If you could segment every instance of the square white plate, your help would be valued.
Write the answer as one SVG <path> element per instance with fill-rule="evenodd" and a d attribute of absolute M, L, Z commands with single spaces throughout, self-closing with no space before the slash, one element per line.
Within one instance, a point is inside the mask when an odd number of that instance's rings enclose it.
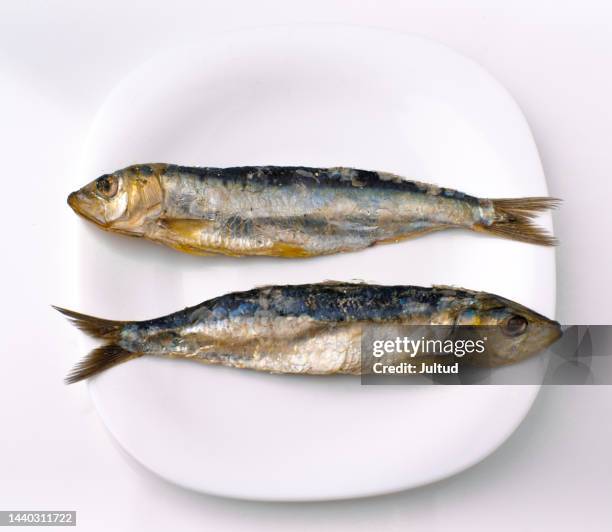
<path fill-rule="evenodd" d="M 547 195 L 546 185 L 534 141 L 522 113 L 507 92 L 481 67 L 443 46 L 416 37 L 379 31 L 331 26 L 267 28 L 212 36 L 194 47 L 172 50 L 137 69 L 116 87 L 97 115 L 84 155 L 81 180 L 68 185 L 74 190 L 97 176 L 133 163 L 164 162 L 201 166 L 273 165 L 345 166 L 388 171 L 484 197 Z M 90 392 L 102 419 L 122 447 L 140 463 L 170 481 L 200 491 L 242 498 L 274 500 L 320 500 L 372 495 L 417 486 L 451 475 L 481 460 L 499 446 L 526 416 L 539 386 L 361 386 L 359 378 L 279 376 L 145 357 L 112 369 L 91 381 Z M 224 293 L 261 285 L 359 279 L 386 284 L 452 284 L 501 294 L 552 317 L 555 306 L 554 250 L 459 231 L 443 232 L 395 245 L 379 246 L 358 253 L 304 260 L 192 257 L 143 241 L 104 233 L 74 218 L 79 225 L 81 311 L 114 319 L 144 319 L 163 315 Z M 533 359 L 519 366 L 519 371 L 540 371 L 542 359 Z"/>

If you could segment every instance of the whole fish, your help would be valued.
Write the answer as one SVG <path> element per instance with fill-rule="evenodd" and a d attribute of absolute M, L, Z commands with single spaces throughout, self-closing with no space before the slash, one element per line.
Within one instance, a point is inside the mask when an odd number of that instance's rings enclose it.
<path fill-rule="evenodd" d="M 263 287 L 244 292 L 231 293 L 160 318 L 142 321 L 114 321 L 92 317 L 56 307 L 81 329 L 93 337 L 105 340 L 106 344 L 93 350 L 83 361 L 76 365 L 65 381 L 72 383 L 90 377 L 119 363 L 144 355 L 191 359 L 202 362 L 275 373 L 304 374 L 362 374 L 361 337 L 364 327 L 376 331 L 390 325 L 488 326 L 487 359 L 476 360 L 474 364 L 492 367 L 516 362 L 539 352 L 558 339 L 561 334 L 559 324 L 525 307 L 497 295 L 449 287 L 382 286 L 365 284 L 327 282 L 318 284 Z"/>
<path fill-rule="evenodd" d="M 520 241 L 543 245 L 555 245 L 555 239 L 530 221 L 538 213 L 554 207 L 558 200 L 543 197 L 499 199 L 482 199 L 453 190 L 403 179 L 395 174 L 338 167 L 330 168 L 251 166 L 231 168 L 187 167 L 168 164 L 140 164 L 104 175 L 68 196 L 68 202 L 74 211 L 105 230 L 145 238 L 191 254 L 262 255 L 289 257 L 306 257 L 358 250 L 380 243 L 396 242 L 434 231 L 450 228 L 461 228 Z"/>

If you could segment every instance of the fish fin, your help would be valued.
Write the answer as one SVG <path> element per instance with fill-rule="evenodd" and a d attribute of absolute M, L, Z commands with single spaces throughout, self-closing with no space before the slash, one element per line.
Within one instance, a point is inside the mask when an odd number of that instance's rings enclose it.
<path fill-rule="evenodd" d="M 441 224 L 440 225 L 421 228 L 416 230 L 408 230 L 407 232 L 373 241 L 371 245 L 384 244 L 389 244 L 398 243 L 407 240 L 419 237 L 429 233 L 438 231 L 446 229 L 451 226 Z"/>
<path fill-rule="evenodd" d="M 124 326 L 131 322 L 108 320 L 91 316 L 54 306 L 56 310 L 68 317 L 75 326 L 93 338 L 106 340 L 108 344 L 95 348 L 85 358 L 75 365 L 65 379 L 66 384 L 71 384 L 90 377 L 99 373 L 117 364 L 142 355 L 142 353 L 129 352 L 117 344 Z"/>
<path fill-rule="evenodd" d="M 89 378 L 110 368 L 111 367 L 136 357 L 142 356 L 142 353 L 136 353 L 128 351 L 118 345 L 112 344 L 107 344 L 94 349 L 82 360 L 76 364 L 65 378 L 65 384 L 71 384 Z"/>
<path fill-rule="evenodd" d="M 282 242 L 276 242 L 270 246 L 257 251 L 259 255 L 264 255 L 288 258 L 304 258 L 313 256 L 315 254 L 302 246 L 294 244 Z"/>
<path fill-rule="evenodd" d="M 214 249 L 209 249 L 201 246 L 201 235 L 212 222 L 208 220 L 160 218 L 157 222 L 156 229 L 153 240 L 158 241 L 166 245 L 179 251 L 194 255 L 204 256 L 217 255 L 221 252 Z"/>
<path fill-rule="evenodd" d="M 557 245 L 558 241 L 551 235 L 531 221 L 540 213 L 555 208 L 561 203 L 559 199 L 544 197 L 527 197 L 525 198 L 491 199 L 495 214 L 495 219 L 491 225 L 478 224 L 473 227 L 478 231 L 502 237 L 513 240 L 547 246 Z"/>
<path fill-rule="evenodd" d="M 91 316 L 80 313 L 59 307 L 53 305 L 53 308 L 68 317 L 71 322 L 78 328 L 90 336 L 94 338 L 104 339 L 114 341 L 118 340 L 121 330 L 125 324 L 131 322 L 117 321 L 104 319 Z"/>
<path fill-rule="evenodd" d="M 443 290 L 460 291 L 471 293 L 474 294 L 478 293 L 476 291 L 464 288 L 460 286 L 454 285 L 449 285 L 435 284 L 431 286 L 433 289 L 438 290 L 445 291 Z"/>

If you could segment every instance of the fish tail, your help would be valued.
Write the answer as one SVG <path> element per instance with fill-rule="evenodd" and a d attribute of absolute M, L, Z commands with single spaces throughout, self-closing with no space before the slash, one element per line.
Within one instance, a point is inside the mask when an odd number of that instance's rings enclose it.
<path fill-rule="evenodd" d="M 95 348 L 82 360 L 76 364 L 65 378 L 66 384 L 71 384 L 86 379 L 122 362 L 141 356 L 142 354 L 129 351 L 118 345 L 122 329 L 128 322 L 108 320 L 95 317 L 54 306 L 56 310 L 68 317 L 75 326 L 93 338 L 102 339 L 108 341 L 105 345 Z"/>
<path fill-rule="evenodd" d="M 71 384 L 89 378 L 110 368 L 111 367 L 136 357 L 142 356 L 142 353 L 136 353 L 128 351 L 116 344 L 107 344 L 94 349 L 83 359 L 74 366 L 65 378 L 65 384 Z"/>
<path fill-rule="evenodd" d="M 493 209 L 493 222 L 489 224 L 480 223 L 475 226 L 476 230 L 501 237 L 524 242 L 546 246 L 554 246 L 559 242 L 550 234 L 531 221 L 542 212 L 556 208 L 561 203 L 559 199 L 544 197 L 525 197 L 527 198 L 490 199 Z"/>

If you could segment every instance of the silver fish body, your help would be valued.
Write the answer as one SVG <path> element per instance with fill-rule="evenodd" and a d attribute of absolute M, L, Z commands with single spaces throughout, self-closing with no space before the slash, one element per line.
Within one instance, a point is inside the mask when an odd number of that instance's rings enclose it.
<path fill-rule="evenodd" d="M 94 351 L 77 366 L 68 378 L 71 383 L 91 376 L 117 363 L 138 356 L 149 355 L 196 360 L 201 362 L 275 373 L 306 374 L 362 374 L 361 340 L 364 328 L 381 329 L 389 326 L 426 325 L 486 325 L 493 330 L 486 365 L 495 366 L 515 362 L 539 352 L 560 336 L 559 324 L 505 298 L 491 294 L 447 287 L 384 286 L 348 283 L 321 283 L 312 285 L 274 286 L 228 294 L 161 318 L 134 322 L 118 322 L 96 318 L 61 309 L 83 330 L 93 336 L 104 339 L 109 343 Z"/>
<path fill-rule="evenodd" d="M 379 243 L 389 243 L 448 228 L 461 228 L 549 246 L 555 241 L 529 221 L 536 213 L 555 206 L 555 200 L 548 198 L 482 199 L 453 190 L 403 179 L 394 174 L 347 168 L 271 167 L 201 168 L 162 164 L 134 166 L 103 176 L 70 196 L 68 201 L 75 211 L 106 230 L 138 236 L 193 254 L 264 255 L 291 257 L 304 257 L 359 250 Z"/>
<path fill-rule="evenodd" d="M 161 178 L 162 187 L 165 192 L 164 217 L 171 219 L 209 221 L 198 234 L 198 247 L 239 255 L 257 254 L 288 255 L 320 255 L 361 249 L 379 242 L 388 242 L 449 226 L 469 228 L 476 223 L 492 223 L 494 214 L 492 204 L 457 192 L 403 180 L 391 174 L 341 168 L 326 169 L 279 167 L 244 167 L 233 169 L 192 169 L 171 166 Z M 159 236 L 163 239 L 166 232 L 164 227 Z"/>

